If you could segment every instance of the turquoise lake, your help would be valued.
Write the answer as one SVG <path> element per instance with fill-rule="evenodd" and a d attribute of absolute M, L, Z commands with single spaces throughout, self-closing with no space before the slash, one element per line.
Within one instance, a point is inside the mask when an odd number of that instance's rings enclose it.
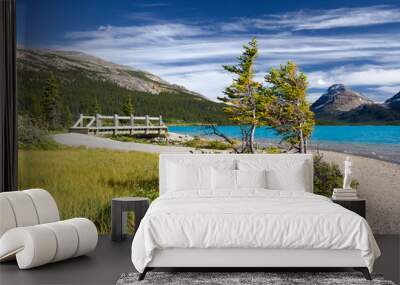
<path fill-rule="evenodd" d="M 400 144 L 400 126 L 316 126 L 312 136 L 312 141 L 322 141 L 344 143 L 357 143 L 380 144 Z M 172 132 L 182 133 L 192 135 L 198 135 L 202 136 L 207 135 L 206 127 L 200 126 L 170 126 L 169 129 Z M 273 139 L 277 140 L 279 139 L 274 130 L 267 128 L 258 128 L 256 132 L 256 139 L 266 140 L 267 139 Z M 219 129 L 225 134 L 232 137 L 240 137 L 240 131 L 238 126 L 220 126 Z"/>
<path fill-rule="evenodd" d="M 400 163 L 400 126 L 316 126 L 312 135 L 311 142 L 312 147 L 318 147 L 322 149 L 332 150 L 363 155 L 394 162 Z M 169 126 L 169 131 L 183 134 L 203 136 L 211 136 L 204 126 Z M 260 143 L 275 143 L 280 140 L 279 136 L 272 129 L 263 127 L 256 130 L 256 141 Z M 230 137 L 239 138 L 241 133 L 238 126 L 219 126 L 219 130 Z"/>

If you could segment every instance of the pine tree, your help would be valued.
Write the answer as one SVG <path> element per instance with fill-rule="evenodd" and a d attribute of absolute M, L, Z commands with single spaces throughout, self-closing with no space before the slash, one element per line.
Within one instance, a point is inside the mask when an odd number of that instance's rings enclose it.
<path fill-rule="evenodd" d="M 63 111 L 62 120 L 62 125 L 67 128 L 70 128 L 72 125 L 73 116 L 71 111 L 70 110 L 69 106 L 66 106 Z"/>
<path fill-rule="evenodd" d="M 36 121 L 39 125 L 42 125 L 43 117 L 43 111 L 42 102 L 40 102 L 40 97 L 34 96 L 33 95 L 31 99 L 30 114 L 31 118 Z"/>
<path fill-rule="evenodd" d="M 101 106 L 99 104 L 98 99 L 96 96 L 95 98 L 93 114 L 95 116 L 97 114 L 101 114 Z"/>
<path fill-rule="evenodd" d="M 228 115 L 231 122 L 240 126 L 242 135 L 242 152 L 255 152 L 254 139 L 256 128 L 259 124 L 259 114 L 258 103 L 259 99 L 265 92 L 265 91 L 261 83 L 254 80 L 254 66 L 258 51 L 257 42 L 254 37 L 247 45 L 244 45 L 244 50 L 242 55 L 238 57 L 239 64 L 235 65 L 231 65 L 223 66 L 225 70 L 237 76 L 233 81 L 231 85 L 225 89 L 224 93 L 226 96 L 217 98 L 228 105 L 224 108 L 224 112 Z"/>
<path fill-rule="evenodd" d="M 289 61 L 286 65 L 281 65 L 279 69 L 272 69 L 265 77 L 266 82 L 270 84 L 272 94 L 273 102 L 269 111 L 270 115 L 269 123 L 276 130 L 278 134 L 282 136 L 284 141 L 288 143 L 292 149 L 296 149 L 300 153 L 307 153 L 307 142 L 311 135 L 315 124 L 313 112 L 310 109 L 310 104 L 306 101 L 308 81 L 304 73 L 298 71 L 297 65 L 293 62 Z"/>
<path fill-rule="evenodd" d="M 58 126 L 60 113 L 59 115 L 59 84 L 56 78 L 52 72 L 51 72 L 48 77 L 43 93 L 43 99 L 42 97 L 43 103 L 42 102 L 43 110 L 43 115 L 46 122 L 50 130 L 55 130 Z"/>
<path fill-rule="evenodd" d="M 122 108 L 122 111 L 125 116 L 129 116 L 133 114 L 134 112 L 134 107 L 132 101 L 131 96 L 127 96 L 127 99 Z"/>

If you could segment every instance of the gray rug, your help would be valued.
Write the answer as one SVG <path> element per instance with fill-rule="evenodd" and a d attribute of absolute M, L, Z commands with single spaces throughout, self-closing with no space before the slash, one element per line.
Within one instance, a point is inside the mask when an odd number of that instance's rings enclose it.
<path fill-rule="evenodd" d="M 380 276 L 374 276 L 372 281 L 366 280 L 360 272 L 321 272 L 317 273 L 305 272 L 280 272 L 276 273 L 272 272 L 194 272 L 148 272 L 144 280 L 138 282 L 138 273 L 133 273 L 123 274 L 117 282 L 117 285 L 132 285 L 141 284 L 139 285 L 154 284 L 161 285 L 166 284 L 177 285 L 192 284 L 235 285 L 257 284 L 278 285 L 319 284 L 334 285 L 356 285 L 360 284 L 377 285 L 396 285 L 391 281 L 385 280 Z"/>

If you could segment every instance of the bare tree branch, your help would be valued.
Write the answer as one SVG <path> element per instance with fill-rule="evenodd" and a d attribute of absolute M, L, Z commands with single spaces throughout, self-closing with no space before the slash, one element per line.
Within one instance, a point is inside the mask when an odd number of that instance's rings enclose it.
<path fill-rule="evenodd" d="M 235 153 L 240 153 L 243 152 L 239 150 L 238 147 L 235 146 L 235 141 L 230 138 L 220 131 L 215 124 L 208 124 L 205 128 L 211 132 L 211 134 L 212 134 L 219 137 L 223 139 L 231 146 Z"/>

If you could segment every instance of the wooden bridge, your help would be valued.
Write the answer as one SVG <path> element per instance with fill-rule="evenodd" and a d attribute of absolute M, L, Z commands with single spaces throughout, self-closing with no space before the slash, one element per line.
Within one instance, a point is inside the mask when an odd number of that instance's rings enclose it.
<path fill-rule="evenodd" d="M 134 135 L 165 135 L 168 131 L 167 126 L 163 123 L 161 114 L 159 117 L 142 116 L 136 117 L 132 115 L 130 116 L 120 116 L 116 114 L 112 116 L 106 116 L 98 114 L 95 116 L 88 116 L 80 114 L 79 118 L 69 131 L 73 133 L 91 134 L 98 135 L 112 134 L 115 135 L 123 134 Z"/>

